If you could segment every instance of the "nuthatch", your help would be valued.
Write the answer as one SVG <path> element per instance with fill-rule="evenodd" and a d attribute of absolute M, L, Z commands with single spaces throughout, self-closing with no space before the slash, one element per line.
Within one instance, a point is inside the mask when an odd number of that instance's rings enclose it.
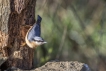
<path fill-rule="evenodd" d="M 25 40 L 27 45 L 31 48 L 35 48 L 40 45 L 47 43 L 47 42 L 44 41 L 43 38 L 40 37 L 41 33 L 41 26 L 40 25 L 42 18 L 38 15 L 36 23 L 29 29 L 26 35 Z"/>

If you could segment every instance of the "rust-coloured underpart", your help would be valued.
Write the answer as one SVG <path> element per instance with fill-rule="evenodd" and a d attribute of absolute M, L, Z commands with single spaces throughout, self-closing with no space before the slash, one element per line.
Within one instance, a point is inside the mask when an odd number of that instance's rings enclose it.
<path fill-rule="evenodd" d="M 6 42 L 2 42 L 7 44 L 5 48 L 5 52 L 4 53 L 7 58 L 8 56 L 8 60 L 3 64 L 1 68 L 4 66 L 8 67 L 12 67 L 12 66 L 23 69 L 32 69 L 33 67 L 33 63 L 34 49 L 29 48 L 25 43 L 25 37 L 26 33 L 31 26 L 35 23 L 35 8 L 36 0 L 9 0 L 10 2 L 10 13 L 8 21 L 8 28 L 7 26 L 8 32 L 5 38 L 9 38 L 7 39 L 3 39 L 8 41 Z M 2 46 L 1 44 L 0 42 L 1 47 Z M 0 41 L 1 42 L 1 39 Z"/>

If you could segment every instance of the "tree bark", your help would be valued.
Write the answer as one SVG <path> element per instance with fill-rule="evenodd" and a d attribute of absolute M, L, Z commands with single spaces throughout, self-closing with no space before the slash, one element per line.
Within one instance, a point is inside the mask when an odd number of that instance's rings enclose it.
<path fill-rule="evenodd" d="M 26 33 L 31 26 L 35 23 L 35 8 L 36 0 L 0 0 L 2 2 L 0 2 L 2 6 L 0 6 L 3 12 L 0 13 L 0 21 L 1 19 L 0 23 L 1 27 L 0 25 L 0 38 L 1 36 L 0 41 L 2 37 L 4 38 L 0 43 L 0 47 L 2 52 L 5 57 L 8 57 L 8 59 L 1 67 L 1 68 L 5 66 L 6 67 L 10 67 L 14 66 L 22 69 L 29 69 L 33 68 L 33 63 L 34 49 L 29 48 L 27 45 L 22 45 L 25 44 L 25 37 Z"/>

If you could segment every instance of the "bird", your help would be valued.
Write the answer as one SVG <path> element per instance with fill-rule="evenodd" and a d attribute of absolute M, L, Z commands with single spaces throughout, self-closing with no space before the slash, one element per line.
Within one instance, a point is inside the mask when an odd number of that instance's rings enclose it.
<path fill-rule="evenodd" d="M 36 23 L 27 31 L 25 38 L 25 41 L 27 45 L 31 48 L 36 48 L 36 47 L 46 43 L 48 42 L 44 41 L 44 40 L 41 36 L 41 23 L 42 19 L 38 14 L 37 19 Z"/>

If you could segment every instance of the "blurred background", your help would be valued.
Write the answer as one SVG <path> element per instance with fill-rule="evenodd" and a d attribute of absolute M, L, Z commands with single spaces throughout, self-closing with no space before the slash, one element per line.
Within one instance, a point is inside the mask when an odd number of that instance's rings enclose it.
<path fill-rule="evenodd" d="M 37 0 L 36 5 L 36 18 L 38 14 L 39 15 L 43 18 L 41 23 L 42 25 L 41 29 L 42 33 L 41 35 L 48 43 L 39 47 L 35 50 L 35 63 L 38 63 L 37 67 L 42 65 L 48 61 L 56 60 L 63 61 L 77 61 L 82 62 L 88 64 L 92 71 L 106 71 L 106 23 L 106 1 L 104 0 Z"/>

